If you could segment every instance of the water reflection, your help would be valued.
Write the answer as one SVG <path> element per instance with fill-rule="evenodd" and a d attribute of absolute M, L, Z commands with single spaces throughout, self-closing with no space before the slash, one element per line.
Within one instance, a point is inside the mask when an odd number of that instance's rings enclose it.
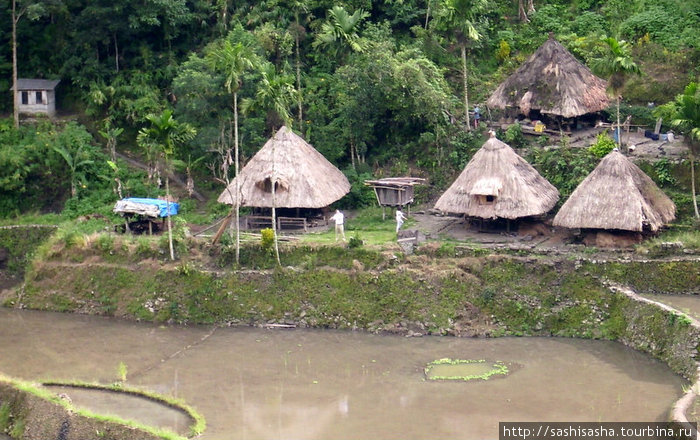
<path fill-rule="evenodd" d="M 183 398 L 206 417 L 208 429 L 200 438 L 213 440 L 246 439 L 414 439 L 437 438 L 466 439 L 496 438 L 499 421 L 640 421 L 664 420 L 673 401 L 682 394 L 683 381 L 662 364 L 616 343 L 545 338 L 466 339 L 390 337 L 349 332 L 240 329 L 219 329 L 206 339 L 211 327 L 172 327 L 122 322 L 117 320 L 44 313 L 0 310 L 0 371 L 25 379 L 49 378 L 109 382 L 116 380 L 116 367 L 120 361 L 129 365 L 129 385 Z M 470 382 L 427 382 L 422 371 L 428 362 L 445 357 L 456 359 L 491 359 L 522 365 L 505 379 Z"/>

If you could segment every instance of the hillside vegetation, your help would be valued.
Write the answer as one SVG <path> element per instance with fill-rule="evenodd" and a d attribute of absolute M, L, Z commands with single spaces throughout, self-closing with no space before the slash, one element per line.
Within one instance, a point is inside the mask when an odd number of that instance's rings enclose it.
<path fill-rule="evenodd" d="M 632 58 L 643 74 L 630 77 L 622 90 L 624 114 L 634 115 L 633 123 L 648 124 L 656 120 L 646 103 L 662 104 L 671 100 L 697 77 L 700 64 L 698 0 L 622 1 L 403 0 L 330 2 L 325 0 L 265 1 L 174 0 L 156 1 L 17 0 L 14 17 L 7 1 L 7 16 L 17 21 L 18 77 L 60 78 L 57 103 L 69 122 L 26 121 L 16 130 L 11 120 L 0 121 L 0 217 L 12 217 L 29 212 L 63 212 L 68 218 L 109 211 L 108 207 L 120 196 L 152 196 L 164 194 L 157 177 L 168 172 L 157 162 L 162 152 L 137 134 L 152 127 L 152 117 L 172 110 L 173 121 L 190 131 L 166 153 L 174 172 L 208 197 L 221 191 L 220 180 L 231 176 L 229 156 L 237 130 L 243 164 L 283 122 L 289 125 L 347 174 L 354 188 L 339 207 L 362 207 L 374 201 L 360 183 L 368 176 L 412 174 L 429 177 L 433 187 L 418 196 L 427 201 L 446 186 L 483 142 L 483 130 L 468 131 L 466 109 L 480 103 L 552 33 L 585 64 L 592 65 L 605 54 L 604 36 L 629 41 Z M 8 25 L 0 30 L 0 90 L 10 89 L 13 39 Z M 588 155 L 559 163 L 560 189 L 575 185 Z M 518 147 L 528 143 L 515 130 L 498 135 Z M 145 169 L 133 168 L 117 152 L 140 159 Z M 0 110 L 12 112 L 12 93 L 4 93 Z M 212 204 L 204 212 L 214 217 L 223 210 Z M 539 167 L 551 173 L 551 163 Z"/>

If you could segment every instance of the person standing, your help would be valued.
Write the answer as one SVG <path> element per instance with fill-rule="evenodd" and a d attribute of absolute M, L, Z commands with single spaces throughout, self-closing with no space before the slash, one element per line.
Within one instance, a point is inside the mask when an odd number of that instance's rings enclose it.
<path fill-rule="evenodd" d="M 396 212 L 396 233 L 398 234 L 399 229 L 400 229 L 404 222 L 407 218 L 401 210 L 399 207 Z"/>
<path fill-rule="evenodd" d="M 335 241 L 338 241 L 339 236 L 341 236 L 343 241 L 346 241 L 344 230 L 344 214 L 338 210 L 336 210 L 334 215 L 330 219 L 335 221 Z"/>
<path fill-rule="evenodd" d="M 477 129 L 479 128 L 479 122 L 481 118 L 480 109 L 477 104 L 477 106 L 474 107 L 473 115 L 474 123 L 474 128 Z"/>

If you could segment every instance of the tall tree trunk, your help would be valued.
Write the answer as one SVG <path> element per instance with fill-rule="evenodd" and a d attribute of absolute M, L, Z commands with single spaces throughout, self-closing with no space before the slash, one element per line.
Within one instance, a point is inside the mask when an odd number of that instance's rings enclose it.
<path fill-rule="evenodd" d="M 468 88 L 467 71 L 466 45 L 467 44 L 462 44 L 461 47 L 462 65 L 463 81 L 464 103 L 464 107 L 466 126 L 466 131 L 471 131 L 469 112 Z"/>
<path fill-rule="evenodd" d="M 700 213 L 698 209 L 697 199 L 696 192 L 696 187 L 694 167 L 695 159 L 692 149 L 689 149 L 690 162 L 691 172 L 691 188 L 694 210 L 696 218 L 700 218 Z"/>
<path fill-rule="evenodd" d="M 530 21 L 525 10 L 524 0 L 518 0 L 518 12 L 520 21 L 525 23 L 529 23 Z"/>
<path fill-rule="evenodd" d="M 115 51 L 115 65 L 116 71 L 118 74 L 119 70 L 119 63 L 118 52 L 119 54 L 118 47 L 118 42 L 116 33 L 113 34 L 113 35 Z"/>
<path fill-rule="evenodd" d="M 282 266 L 281 265 L 279 254 L 278 239 L 277 233 L 276 214 L 276 182 L 275 159 L 275 142 L 272 143 L 272 172 L 271 181 L 272 203 L 271 214 L 272 226 L 274 242 L 274 247 L 276 259 L 278 266 Z"/>
<path fill-rule="evenodd" d="M 618 147 L 622 148 L 621 147 L 622 143 L 621 142 L 621 136 L 620 115 L 620 98 L 619 94 L 616 94 L 616 114 L 617 124 L 615 130 L 617 141 Z"/>
<path fill-rule="evenodd" d="M 173 262 L 175 259 L 172 231 L 172 223 L 170 213 L 170 200 L 169 183 L 169 179 L 166 172 L 165 174 L 166 192 L 166 208 L 168 232 L 168 236 L 170 257 Z"/>
<path fill-rule="evenodd" d="M 235 188 L 236 194 L 234 203 L 235 205 L 235 217 L 236 241 L 236 264 L 238 265 L 240 261 L 240 222 L 239 218 L 240 212 L 240 188 L 239 169 L 239 146 L 238 123 L 237 92 L 234 92 L 233 97 L 234 103 L 234 156 L 235 178 L 236 183 Z"/>
<path fill-rule="evenodd" d="M 13 115 L 15 128 L 19 127 L 18 89 L 17 54 L 17 23 L 19 18 L 16 14 L 16 0 L 12 0 L 12 57 L 13 79 L 12 77 L 13 85 Z"/>
<path fill-rule="evenodd" d="M 527 14 L 534 14 L 536 11 L 534 5 L 534 0 L 527 0 Z"/>
<path fill-rule="evenodd" d="M 351 138 L 350 143 L 350 149 L 351 163 L 354 170 L 356 170 L 355 155 L 354 141 Z"/>
<path fill-rule="evenodd" d="M 425 19 L 424 29 L 427 29 L 429 21 L 430 13 L 431 0 L 427 0 L 426 14 Z"/>
<path fill-rule="evenodd" d="M 299 25 L 297 16 L 297 31 L 295 36 L 296 52 L 296 72 L 297 88 L 298 108 L 298 112 L 299 128 L 300 132 L 304 137 L 303 111 L 302 106 L 301 76 L 300 45 L 298 30 Z"/>

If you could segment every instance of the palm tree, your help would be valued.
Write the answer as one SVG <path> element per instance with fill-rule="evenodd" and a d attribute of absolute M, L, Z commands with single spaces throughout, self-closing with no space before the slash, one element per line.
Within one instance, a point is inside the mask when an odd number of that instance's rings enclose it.
<path fill-rule="evenodd" d="M 241 106 L 244 113 L 258 110 L 266 112 L 269 125 L 273 133 L 280 125 L 291 125 L 291 115 L 289 109 L 291 105 L 295 100 L 297 96 L 297 92 L 294 86 L 294 80 L 292 76 L 277 72 L 273 64 L 267 62 L 261 70 L 261 79 L 254 99 L 244 99 Z"/>
<path fill-rule="evenodd" d="M 224 84 L 228 93 L 232 94 L 233 100 L 232 104 L 234 117 L 234 161 L 235 175 L 238 176 L 239 172 L 238 93 L 242 84 L 242 78 L 244 73 L 248 70 L 252 69 L 254 64 L 254 56 L 250 48 L 239 42 L 234 45 L 229 39 L 225 39 L 219 46 L 214 48 L 207 56 L 207 60 L 209 64 L 213 69 L 222 73 L 225 79 Z M 236 265 L 240 260 L 240 227 L 239 223 L 240 207 L 240 196 L 239 179 L 236 179 L 235 210 L 236 240 Z"/>
<path fill-rule="evenodd" d="M 303 111 L 303 101 L 301 83 L 301 62 L 300 41 L 306 36 L 306 28 L 301 24 L 300 17 L 300 13 L 306 14 L 308 19 L 309 9 L 305 2 L 298 0 L 293 0 L 291 4 L 294 14 L 295 22 L 291 24 L 289 30 L 294 37 L 295 41 L 295 59 L 297 95 L 299 129 L 302 135 L 304 134 Z"/>
<path fill-rule="evenodd" d="M 247 99 L 242 103 L 243 111 L 247 113 L 254 110 L 267 111 L 268 119 L 271 123 L 272 133 L 280 125 L 291 125 L 291 116 L 289 110 L 297 95 L 291 76 L 277 73 L 273 64 L 267 63 L 261 71 L 261 80 L 254 99 Z M 280 264 L 278 241 L 276 223 L 276 192 L 277 179 L 274 160 L 275 154 L 273 141 L 272 157 L 273 157 L 271 182 L 272 192 L 272 201 L 271 218 L 274 237 L 274 246 L 277 263 Z"/>
<path fill-rule="evenodd" d="M 71 197 L 77 197 L 77 185 L 79 180 L 84 180 L 84 176 L 82 172 L 82 168 L 95 162 L 89 158 L 90 156 L 89 152 L 85 151 L 85 145 L 81 143 L 74 151 L 64 146 L 56 146 L 52 149 L 59 154 L 65 161 L 70 171 L 71 193 Z"/>
<path fill-rule="evenodd" d="M 593 60 L 592 67 L 595 73 L 608 78 L 608 93 L 615 96 L 617 112 L 616 116 L 617 144 L 621 145 L 620 120 L 620 103 L 621 93 L 628 76 L 632 74 L 640 75 L 641 71 L 632 58 L 629 45 L 626 41 L 622 40 L 619 41 L 612 37 L 602 39 L 602 41 L 605 51 L 602 57 Z"/>
<path fill-rule="evenodd" d="M 328 10 L 328 16 L 327 21 L 322 24 L 320 30 L 312 44 L 313 48 L 321 47 L 334 46 L 334 51 L 337 58 L 347 53 L 348 48 L 353 51 L 360 52 L 364 51 L 364 44 L 359 36 L 358 31 L 362 21 L 370 15 L 370 14 L 361 9 L 356 10 L 353 14 L 349 14 L 343 6 L 336 5 L 332 9 Z"/>
<path fill-rule="evenodd" d="M 439 10 L 434 21 L 436 29 L 453 34 L 461 53 L 464 107 L 466 130 L 469 132 L 471 128 L 469 114 L 468 81 L 467 58 L 467 48 L 469 44 L 480 40 L 481 36 L 474 25 L 475 19 L 475 15 L 484 7 L 485 3 L 483 0 L 442 0 Z"/>
<path fill-rule="evenodd" d="M 148 151 L 152 151 L 157 150 L 163 160 L 166 171 L 170 166 L 170 158 L 175 151 L 175 147 L 189 140 L 193 139 L 196 134 L 195 129 L 188 124 L 184 123 L 178 123 L 172 116 L 172 111 L 166 109 L 160 115 L 150 114 L 145 117 L 150 122 L 150 126 L 142 128 L 137 135 L 137 143 Z M 165 171 L 166 193 L 166 205 L 168 228 L 169 247 L 171 260 L 175 259 L 172 237 L 172 228 L 170 216 L 170 197 L 168 173 Z"/>
<path fill-rule="evenodd" d="M 687 144 L 689 148 L 691 179 L 691 189 L 694 209 L 696 218 L 700 218 L 700 213 L 698 209 L 694 167 L 695 159 L 700 153 L 700 87 L 698 83 L 691 82 L 685 89 L 683 94 L 678 95 L 675 100 L 657 108 L 654 115 L 664 117 L 670 120 L 670 125 L 678 129 L 685 136 Z"/>

